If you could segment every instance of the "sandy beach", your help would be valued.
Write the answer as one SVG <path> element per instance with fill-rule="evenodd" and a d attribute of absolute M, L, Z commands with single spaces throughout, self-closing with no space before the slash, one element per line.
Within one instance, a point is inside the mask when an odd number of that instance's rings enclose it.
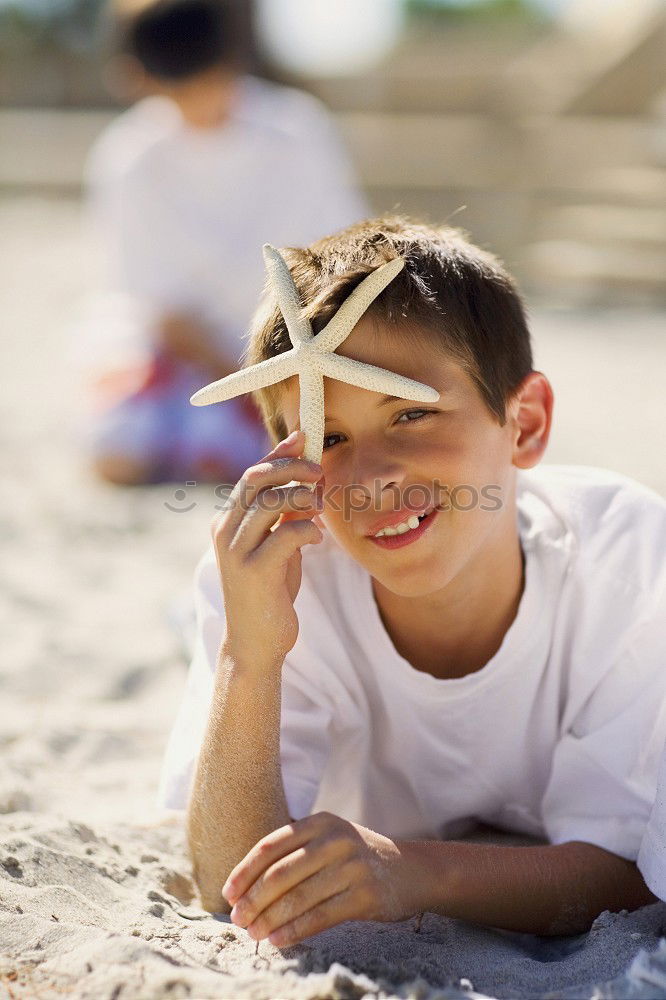
<path fill-rule="evenodd" d="M 96 281 L 98 262 L 83 227 L 78 202 L 27 197 L 0 200 L 2 361 L 6 377 L 0 407 L 4 468 L 0 524 L 3 549 L 0 611 L 3 641 L 0 683 L 0 1000 L 172 998 L 412 998 L 418 1000 L 465 998 L 666 998 L 666 904 L 658 903 L 631 914 L 601 914 L 587 935 L 550 940 L 498 932 L 427 914 L 418 934 L 413 920 L 395 924 L 346 923 L 284 952 L 263 941 L 258 952 L 246 932 L 201 910 L 193 885 L 181 817 L 158 809 L 154 802 L 162 754 L 185 680 L 187 661 L 172 610 L 187 595 L 195 563 L 207 545 L 216 498 L 211 485 L 198 484 L 177 495 L 178 484 L 121 491 L 96 482 L 88 474 L 80 450 L 80 392 L 76 373 L 67 360 L 82 301 Z M 663 428 L 666 423 L 664 316 L 651 311 L 578 312 L 532 308 L 537 367 L 549 374 L 556 393 L 555 424 L 548 460 L 612 467 L 666 495 Z"/>

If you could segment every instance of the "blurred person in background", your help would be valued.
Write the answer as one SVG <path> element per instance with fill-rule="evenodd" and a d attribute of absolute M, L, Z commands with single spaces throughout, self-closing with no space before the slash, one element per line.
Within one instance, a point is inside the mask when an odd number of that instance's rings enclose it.
<path fill-rule="evenodd" d="M 266 433 L 250 398 L 233 399 L 218 407 L 192 407 L 188 397 L 204 384 L 238 369 L 242 343 L 263 279 L 261 244 L 301 245 L 364 216 L 366 207 L 327 111 L 314 97 L 243 73 L 238 56 L 237 3 L 205 0 L 116 0 L 109 10 L 117 52 L 113 65 L 117 81 L 136 101 L 101 134 L 89 155 L 85 180 L 92 217 L 104 252 L 105 288 L 95 299 L 81 348 L 91 387 L 92 405 L 86 436 L 94 471 L 105 480 L 125 485 L 189 479 L 232 483 L 267 450 Z"/>

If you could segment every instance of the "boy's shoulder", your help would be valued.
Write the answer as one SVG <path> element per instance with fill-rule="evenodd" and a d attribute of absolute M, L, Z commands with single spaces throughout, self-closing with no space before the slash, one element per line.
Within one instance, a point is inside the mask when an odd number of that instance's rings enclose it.
<path fill-rule="evenodd" d="M 636 480 L 615 471 L 597 466 L 549 464 L 543 463 L 530 470 L 518 470 L 518 500 L 534 494 L 551 503 L 553 510 L 562 509 L 579 529 L 593 532 L 606 524 L 639 512 L 652 512 L 658 521 L 666 516 L 666 500 L 655 491 Z"/>
<path fill-rule="evenodd" d="M 542 533 L 567 532 L 580 573 L 586 574 L 592 567 L 601 581 L 605 570 L 623 580 L 636 592 L 650 592 L 665 575 L 663 555 L 666 550 L 666 500 L 653 490 L 628 476 L 603 468 L 594 466 L 541 464 L 533 469 L 520 471 L 518 477 L 517 503 L 524 534 L 537 540 Z"/>

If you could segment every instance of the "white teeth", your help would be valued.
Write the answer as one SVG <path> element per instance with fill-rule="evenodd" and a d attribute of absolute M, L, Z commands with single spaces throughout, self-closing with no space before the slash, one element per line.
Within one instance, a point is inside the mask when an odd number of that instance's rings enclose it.
<path fill-rule="evenodd" d="M 420 517 L 412 514 L 407 520 L 407 521 L 395 526 L 388 527 L 377 533 L 374 537 L 381 537 L 386 535 L 391 536 L 398 534 L 402 534 L 408 531 L 417 528 L 420 522 L 426 515 L 425 514 Z"/>

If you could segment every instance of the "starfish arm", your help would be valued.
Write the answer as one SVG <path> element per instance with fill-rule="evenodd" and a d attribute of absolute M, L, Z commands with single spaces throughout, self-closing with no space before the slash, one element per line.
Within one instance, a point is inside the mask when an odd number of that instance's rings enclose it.
<path fill-rule="evenodd" d="M 322 374 L 375 392 L 380 392 L 419 402 L 437 402 L 440 397 L 439 391 L 430 386 L 386 370 L 335 354 L 329 354 L 320 359 L 320 369 Z"/>
<path fill-rule="evenodd" d="M 201 406 L 224 401 L 245 393 L 279 382 L 295 374 L 299 365 L 293 349 L 252 366 L 233 373 L 198 390 L 190 399 L 191 404 Z"/>
<path fill-rule="evenodd" d="M 276 296 L 278 304 L 285 321 L 291 342 L 294 347 L 300 342 L 307 342 L 312 339 L 313 335 L 310 322 L 302 316 L 302 306 L 297 288 L 287 265 L 279 252 L 271 244 L 265 244 L 263 248 L 264 262 L 271 286 Z"/>
<path fill-rule="evenodd" d="M 313 366 L 299 372 L 299 383 L 300 397 L 299 408 L 300 428 L 305 432 L 305 441 L 303 458 L 320 464 L 323 452 L 324 424 L 324 387 L 323 378 L 318 368 Z M 315 484 L 307 484 L 313 489 Z"/>
<path fill-rule="evenodd" d="M 371 273 L 354 289 L 325 327 L 315 338 L 317 349 L 323 352 L 334 351 L 348 335 L 372 303 L 404 267 L 404 259 L 394 258 Z"/>

